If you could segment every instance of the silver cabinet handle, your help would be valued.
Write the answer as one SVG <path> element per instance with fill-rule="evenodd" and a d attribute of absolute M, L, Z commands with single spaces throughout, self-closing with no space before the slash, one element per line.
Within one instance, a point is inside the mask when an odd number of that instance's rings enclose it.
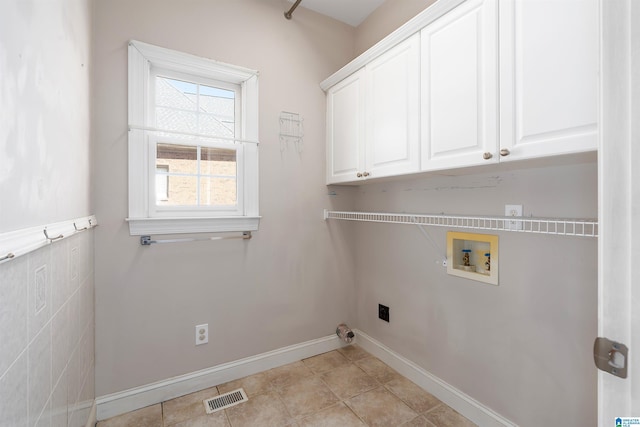
<path fill-rule="evenodd" d="M 358 172 L 357 175 L 358 178 L 360 178 L 364 175 L 362 173 Z"/>
<path fill-rule="evenodd" d="M 492 153 L 488 152 L 485 152 L 483 155 L 483 159 L 488 160 L 492 158 L 493 157 Z"/>
<path fill-rule="evenodd" d="M 510 154 L 510 150 L 505 148 L 500 150 L 500 155 L 503 156 L 508 156 Z"/>
<path fill-rule="evenodd" d="M 363 174 L 364 177 L 368 177 L 370 174 L 370 173 L 365 171 Z"/>

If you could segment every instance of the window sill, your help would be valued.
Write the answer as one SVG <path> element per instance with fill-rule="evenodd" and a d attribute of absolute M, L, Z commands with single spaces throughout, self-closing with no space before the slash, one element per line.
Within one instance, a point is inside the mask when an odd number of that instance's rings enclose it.
<path fill-rule="evenodd" d="M 126 220 L 129 224 L 130 235 L 171 234 L 206 233 L 257 231 L 259 226 L 260 217 L 192 217 L 188 218 L 127 218 Z"/>

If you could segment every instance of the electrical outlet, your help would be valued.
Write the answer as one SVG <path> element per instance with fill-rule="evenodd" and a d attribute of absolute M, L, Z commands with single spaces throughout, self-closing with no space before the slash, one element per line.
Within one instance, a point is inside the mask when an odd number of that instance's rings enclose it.
<path fill-rule="evenodd" d="M 389 307 L 381 304 L 379 304 L 378 313 L 379 318 L 387 322 L 389 322 Z"/>
<path fill-rule="evenodd" d="M 505 205 L 505 216 L 510 217 L 523 217 L 523 205 Z M 523 230 L 523 225 L 522 221 L 512 220 L 514 221 L 509 221 L 505 224 L 507 229 L 512 230 Z"/>
<path fill-rule="evenodd" d="M 208 324 L 203 324 L 199 325 L 195 325 L 195 340 L 196 341 L 195 345 L 200 345 L 209 343 L 208 342 Z"/>

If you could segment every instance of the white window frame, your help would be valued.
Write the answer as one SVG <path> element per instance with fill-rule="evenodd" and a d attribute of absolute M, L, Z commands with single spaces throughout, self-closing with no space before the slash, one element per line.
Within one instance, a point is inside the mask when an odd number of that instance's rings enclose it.
<path fill-rule="evenodd" d="M 129 41 L 129 108 L 128 112 L 129 128 L 129 215 L 127 219 L 131 235 L 250 231 L 257 231 L 259 225 L 258 182 L 258 73 L 255 71 L 136 41 Z M 195 216 L 193 211 L 174 209 L 169 216 L 165 211 L 160 216 L 155 208 L 155 159 L 154 140 L 157 133 L 154 126 L 151 95 L 155 92 L 150 85 L 154 84 L 153 76 L 156 69 L 166 70 L 199 79 L 216 80 L 238 85 L 241 89 L 241 119 L 240 134 L 234 143 L 242 157 L 238 164 L 238 184 L 243 186 L 238 192 L 240 212 L 233 212 L 217 209 L 201 211 Z"/>

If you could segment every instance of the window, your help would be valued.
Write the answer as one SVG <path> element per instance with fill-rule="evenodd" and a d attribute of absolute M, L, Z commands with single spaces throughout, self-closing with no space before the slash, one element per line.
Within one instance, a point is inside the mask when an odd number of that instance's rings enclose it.
<path fill-rule="evenodd" d="M 258 230 L 258 223 L 257 72 L 138 42 L 133 40 L 129 46 L 129 224 L 131 235 Z"/>

